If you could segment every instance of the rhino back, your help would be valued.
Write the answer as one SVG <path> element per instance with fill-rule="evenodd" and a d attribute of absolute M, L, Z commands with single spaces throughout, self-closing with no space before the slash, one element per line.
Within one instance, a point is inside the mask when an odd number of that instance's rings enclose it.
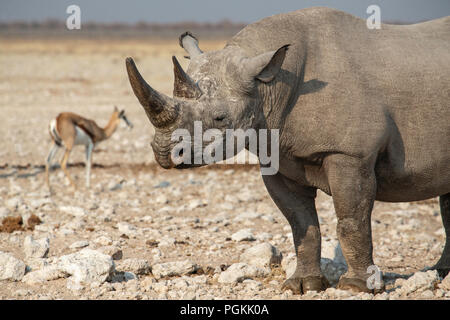
<path fill-rule="evenodd" d="M 364 157 L 375 153 L 379 153 L 376 170 L 379 181 L 379 200 L 394 201 L 406 201 L 433 196 L 445 189 L 450 189 L 450 154 L 448 146 L 450 139 L 450 17 L 413 25 L 400 26 L 383 24 L 380 30 L 367 29 L 366 21 L 337 10 L 325 8 L 312 8 L 266 18 L 248 26 L 229 41 L 228 46 L 239 46 L 250 56 L 274 49 L 288 43 L 292 44 L 282 68 L 296 76 L 297 82 L 290 79 L 279 79 L 278 90 L 291 93 L 284 104 L 269 107 L 277 111 L 272 113 L 273 122 L 268 118 L 268 123 L 281 129 L 281 148 L 300 158 L 335 152 Z M 406 189 L 411 189 L 408 194 L 411 199 L 403 199 Z"/>

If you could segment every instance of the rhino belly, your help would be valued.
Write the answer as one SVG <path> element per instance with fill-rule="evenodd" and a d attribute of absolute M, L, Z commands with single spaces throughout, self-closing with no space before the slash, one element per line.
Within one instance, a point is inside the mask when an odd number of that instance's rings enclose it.
<path fill-rule="evenodd" d="M 377 193 L 376 200 L 388 202 L 403 202 L 418 201 L 433 198 L 450 192 L 450 167 L 449 169 L 450 159 L 446 162 L 447 170 L 442 170 L 442 163 L 436 164 L 429 163 L 427 166 L 416 168 L 412 167 L 390 166 L 385 163 L 378 164 L 375 170 L 377 179 Z"/>

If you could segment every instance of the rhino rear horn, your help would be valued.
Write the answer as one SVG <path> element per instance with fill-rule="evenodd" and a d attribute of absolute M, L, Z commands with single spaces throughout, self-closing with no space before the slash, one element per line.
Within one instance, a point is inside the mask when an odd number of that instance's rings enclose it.
<path fill-rule="evenodd" d="M 185 49 L 188 54 L 189 54 L 191 59 L 197 56 L 202 54 L 203 52 L 199 47 L 197 38 L 191 33 L 188 31 L 179 36 L 179 43 L 181 47 Z"/>
<path fill-rule="evenodd" d="M 178 111 L 176 107 L 173 99 L 155 90 L 147 84 L 139 72 L 132 58 L 126 58 L 126 66 L 129 79 L 131 85 L 134 93 L 145 111 L 149 119 L 155 127 L 164 127 L 173 122 L 174 122 L 178 115 Z"/>
<path fill-rule="evenodd" d="M 196 99 L 201 96 L 201 91 L 198 87 L 196 83 L 185 73 L 175 56 L 172 56 L 172 59 L 174 67 L 174 89 L 173 93 L 174 97 L 178 97 L 192 99 Z"/>

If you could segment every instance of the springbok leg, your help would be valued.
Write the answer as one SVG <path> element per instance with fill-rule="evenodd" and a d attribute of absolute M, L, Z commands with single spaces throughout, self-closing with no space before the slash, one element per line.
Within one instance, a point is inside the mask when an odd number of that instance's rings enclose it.
<path fill-rule="evenodd" d="M 89 188 L 90 188 L 90 175 L 91 167 L 92 155 L 92 151 L 94 146 L 92 142 L 90 142 L 86 147 L 86 187 Z"/>
<path fill-rule="evenodd" d="M 52 161 L 59 148 L 57 144 L 53 144 L 53 145 L 48 155 L 46 160 L 45 171 L 45 177 L 46 183 L 51 192 L 51 189 L 49 179 L 49 170 Z"/>
<path fill-rule="evenodd" d="M 71 150 L 70 149 L 66 149 L 62 160 L 61 163 L 61 167 L 66 176 L 69 180 L 70 183 L 75 189 L 76 187 L 74 183 L 68 172 L 66 167 L 68 158 L 70 154 Z"/>

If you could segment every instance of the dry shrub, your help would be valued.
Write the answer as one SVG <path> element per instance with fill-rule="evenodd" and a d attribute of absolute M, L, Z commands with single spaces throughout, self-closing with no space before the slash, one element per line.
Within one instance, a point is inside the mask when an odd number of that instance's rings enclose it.
<path fill-rule="evenodd" d="M 34 214 L 33 214 L 28 218 L 27 222 L 28 226 L 28 229 L 33 231 L 36 225 L 38 225 L 42 223 L 42 222 L 39 217 L 38 217 Z"/>
<path fill-rule="evenodd" d="M 23 231 L 23 221 L 21 216 L 17 217 L 9 216 L 3 219 L 2 224 L 0 227 L 0 232 L 13 233 L 11 232 L 18 231 Z"/>

